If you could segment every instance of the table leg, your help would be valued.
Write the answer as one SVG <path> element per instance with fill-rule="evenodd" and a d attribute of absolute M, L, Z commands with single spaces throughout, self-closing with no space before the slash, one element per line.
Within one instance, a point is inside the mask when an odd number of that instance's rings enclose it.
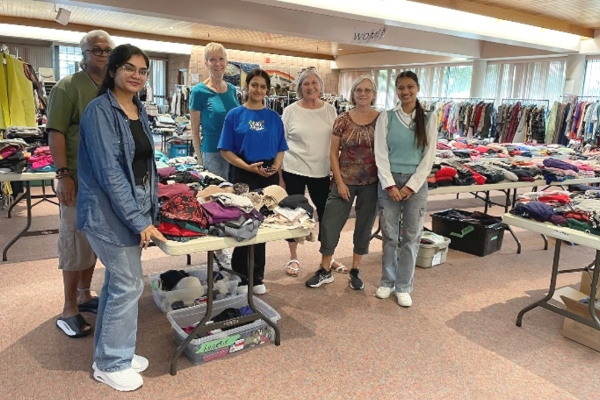
<path fill-rule="evenodd" d="M 3 251 L 3 261 L 7 261 L 7 253 L 10 247 L 12 247 L 29 229 L 31 225 L 32 215 L 31 197 L 30 186 L 30 182 L 25 180 L 25 191 L 24 195 L 26 199 L 26 206 L 27 222 L 25 228 L 14 237 L 5 247 Z"/>
<path fill-rule="evenodd" d="M 544 241 L 544 250 L 547 250 L 548 248 L 548 240 L 546 235 L 543 234 L 541 235 Z"/>
<path fill-rule="evenodd" d="M 487 214 L 490 202 L 490 191 L 485 191 L 485 198 L 484 213 Z"/>
<path fill-rule="evenodd" d="M 517 254 L 520 254 L 521 252 L 521 243 L 512 229 L 509 225 L 505 225 L 505 230 L 508 230 L 511 235 L 518 245 Z"/>
<path fill-rule="evenodd" d="M 600 269 L 600 250 L 596 250 L 596 255 L 594 265 L 594 271 L 592 277 L 591 290 L 589 300 L 589 311 L 593 321 L 596 325 L 596 329 L 600 329 L 600 321 L 597 315 L 595 305 L 597 297 L 597 287 Z"/>
<path fill-rule="evenodd" d="M 207 321 L 211 316 L 213 305 L 213 282 L 214 278 L 213 267 L 214 254 L 213 250 L 208 252 L 207 275 L 207 296 L 206 311 L 203 318 L 189 334 L 186 338 L 178 347 L 171 360 L 170 369 L 170 374 L 174 376 L 177 374 L 177 369 L 178 359 L 189 344 L 193 340 L 200 329 L 204 328 Z"/>
<path fill-rule="evenodd" d="M 524 314 L 533 309 L 539 306 L 544 307 L 549 300 L 553 297 L 556 287 L 556 283 L 557 279 L 560 255 L 562 240 L 557 238 L 556 242 L 552 268 L 552 272 L 550 286 L 548 293 L 543 299 L 537 301 L 521 310 L 518 315 L 516 325 L 519 327 L 521 327 Z M 597 282 L 597 271 L 595 271 L 596 277 Z"/>
<path fill-rule="evenodd" d="M 15 197 L 15 198 L 10 206 L 8 210 L 8 218 L 12 218 L 12 211 L 15 206 L 21 201 L 26 194 L 24 193 L 22 193 Z"/>

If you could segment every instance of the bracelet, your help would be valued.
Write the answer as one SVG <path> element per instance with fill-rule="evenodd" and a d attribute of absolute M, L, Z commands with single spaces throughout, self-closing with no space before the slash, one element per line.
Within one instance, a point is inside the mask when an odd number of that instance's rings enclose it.
<path fill-rule="evenodd" d="M 66 171 L 58 172 L 58 170 L 55 176 L 55 179 L 62 179 L 66 177 L 72 177 L 71 173 L 70 171 Z"/>
<path fill-rule="evenodd" d="M 67 167 L 62 167 L 64 168 L 60 168 L 56 170 L 56 173 L 59 174 L 62 172 L 67 171 L 65 172 L 70 172 L 70 169 Z"/>
<path fill-rule="evenodd" d="M 388 192 L 394 189 L 394 188 L 398 188 L 397 187 L 396 185 L 393 185 L 385 188 Z"/>

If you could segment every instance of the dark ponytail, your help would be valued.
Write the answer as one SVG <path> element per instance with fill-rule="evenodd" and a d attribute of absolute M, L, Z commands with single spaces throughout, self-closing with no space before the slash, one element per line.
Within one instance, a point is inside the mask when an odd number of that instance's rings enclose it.
<path fill-rule="evenodd" d="M 425 113 L 418 99 L 416 99 L 415 115 L 414 122 L 415 130 L 414 128 L 416 139 L 417 145 L 421 150 L 425 150 L 428 145 L 428 140 L 426 130 L 426 122 Z M 417 87 L 420 87 L 417 75 L 412 71 L 403 71 L 397 76 L 395 84 L 397 89 L 399 83 L 402 78 L 408 78 L 414 81 L 417 85 Z"/>

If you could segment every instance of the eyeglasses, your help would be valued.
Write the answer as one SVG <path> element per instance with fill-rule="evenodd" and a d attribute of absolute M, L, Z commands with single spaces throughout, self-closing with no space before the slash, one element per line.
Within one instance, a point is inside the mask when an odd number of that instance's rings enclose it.
<path fill-rule="evenodd" d="M 145 77 L 149 76 L 150 72 L 149 69 L 145 68 L 137 69 L 133 66 L 131 64 L 125 63 L 127 64 L 123 64 L 120 68 L 122 68 L 125 73 L 129 76 L 133 76 L 137 72 L 138 72 L 140 76 Z"/>
<path fill-rule="evenodd" d="M 368 88 L 363 89 L 361 88 L 357 88 L 353 91 L 356 93 L 363 94 L 361 93 L 369 94 L 373 93 L 373 90 Z"/>
<path fill-rule="evenodd" d="M 101 56 L 101 55 L 105 54 L 108 56 L 112 52 L 112 48 L 108 48 L 104 49 L 98 47 L 94 47 L 91 49 L 86 50 L 87 53 L 88 51 L 97 56 Z"/>

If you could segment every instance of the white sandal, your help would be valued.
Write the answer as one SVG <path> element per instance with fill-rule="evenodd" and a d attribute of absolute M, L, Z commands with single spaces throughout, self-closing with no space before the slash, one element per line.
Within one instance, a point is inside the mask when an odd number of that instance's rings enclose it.
<path fill-rule="evenodd" d="M 295 259 L 292 259 L 287 262 L 285 267 L 287 275 L 297 277 L 299 273 L 300 269 L 300 265 L 299 261 Z M 297 264 L 297 267 L 292 266 L 293 263 Z"/>
<path fill-rule="evenodd" d="M 337 261 L 333 258 L 332 257 L 330 264 L 330 270 L 339 273 L 344 274 L 348 274 L 350 270 L 345 265 L 338 261 L 338 267 L 334 267 L 333 264 Z"/>

